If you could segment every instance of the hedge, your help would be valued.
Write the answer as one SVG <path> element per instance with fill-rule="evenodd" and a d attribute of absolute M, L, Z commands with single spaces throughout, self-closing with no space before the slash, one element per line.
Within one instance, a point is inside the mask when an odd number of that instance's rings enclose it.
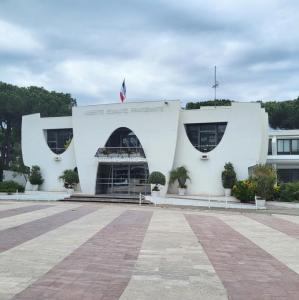
<path fill-rule="evenodd" d="M 299 181 L 297 182 L 282 183 L 280 186 L 280 201 L 290 202 L 299 201 Z"/>
<path fill-rule="evenodd" d="M 15 193 L 17 191 L 21 193 L 23 193 L 25 189 L 24 186 L 21 185 L 14 181 L 3 181 L 5 182 L 0 182 L 0 192 L 9 193 Z"/>

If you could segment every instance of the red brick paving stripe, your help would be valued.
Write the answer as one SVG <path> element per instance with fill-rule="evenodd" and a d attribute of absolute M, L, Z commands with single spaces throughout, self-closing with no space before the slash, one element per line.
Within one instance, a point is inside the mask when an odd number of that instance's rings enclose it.
<path fill-rule="evenodd" d="M 137 211 L 126 211 L 97 233 L 91 238 L 42 277 L 21 293 L 17 295 L 13 299 L 31 300 L 35 299 L 52 300 L 65 300 L 69 299 L 74 300 L 80 299 L 89 300 L 110 300 L 119 299 L 131 278 L 138 255 L 153 212 Z"/>
<path fill-rule="evenodd" d="M 54 205 L 32 205 L 28 206 L 22 207 L 10 209 L 0 211 L 0 219 L 3 218 L 5 218 L 21 214 L 34 211 L 37 210 L 39 210 L 53 206 Z"/>
<path fill-rule="evenodd" d="M 100 207 L 92 206 L 81 206 L 78 208 L 72 209 L 49 216 L 38 219 L 15 227 L 13 227 L 0 231 L 0 253 L 7 250 L 17 246 L 23 243 L 39 236 L 57 228 L 67 223 L 75 220 L 97 210 Z"/>
<path fill-rule="evenodd" d="M 299 275 L 291 270 L 268 253 L 242 235 L 237 232 L 221 220 L 212 216 L 184 215 L 204 249 L 228 293 L 229 299 L 294 299 L 299 299 Z"/>
<path fill-rule="evenodd" d="M 246 216 L 256 221 L 272 228 L 290 236 L 295 238 L 299 238 L 299 225 L 290 221 L 273 216 L 268 215 L 254 214 L 249 214 Z"/>

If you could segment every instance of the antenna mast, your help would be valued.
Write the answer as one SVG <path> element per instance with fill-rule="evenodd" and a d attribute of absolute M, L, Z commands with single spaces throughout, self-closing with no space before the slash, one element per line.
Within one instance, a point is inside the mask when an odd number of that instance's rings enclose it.
<path fill-rule="evenodd" d="M 217 89 L 219 85 L 219 82 L 217 80 L 217 66 L 215 66 L 214 71 L 214 85 L 211 87 L 214 88 L 214 100 L 216 100 L 217 96 Z"/>

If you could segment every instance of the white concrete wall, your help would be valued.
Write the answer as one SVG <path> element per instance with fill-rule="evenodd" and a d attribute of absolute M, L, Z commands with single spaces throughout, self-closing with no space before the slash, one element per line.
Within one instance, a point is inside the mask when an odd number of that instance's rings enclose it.
<path fill-rule="evenodd" d="M 21 185 L 24 186 L 26 185 L 27 177 L 29 177 L 25 174 L 16 172 L 9 170 L 4 170 L 3 173 L 3 181 L 11 181 L 11 180 L 16 182 Z"/>
<path fill-rule="evenodd" d="M 244 179 L 248 177 L 248 167 L 252 166 L 259 163 L 266 163 L 268 137 L 267 134 L 268 130 L 267 115 L 258 103 L 232 103 L 232 106 L 214 107 L 203 107 L 197 110 L 186 110 L 181 112 L 179 128 L 179 133 L 175 159 L 175 167 L 183 165 L 190 171 L 191 183 L 187 182 L 188 187 L 187 191 L 189 194 L 216 195 L 221 195 L 224 193 L 221 181 L 221 173 L 226 162 L 232 162 L 239 180 Z M 197 123 L 211 123 L 213 122 L 227 122 L 227 126 L 223 137 L 218 146 L 211 151 L 207 153 L 202 153 L 193 147 L 187 136 L 185 129 L 184 124 Z M 208 154 L 208 160 L 202 160 L 201 155 Z"/>
<path fill-rule="evenodd" d="M 81 189 L 83 193 L 94 194 L 95 190 L 97 170 L 99 161 L 94 156 L 99 147 L 104 147 L 111 134 L 119 127 L 126 127 L 132 130 L 138 138 L 144 150 L 148 162 L 149 172 L 155 171 L 159 171 L 163 173 L 167 176 L 169 171 L 172 167 L 173 163 L 177 138 L 178 122 L 180 109 L 180 105 L 179 101 L 168 101 L 166 105 L 164 101 L 154 101 L 150 102 L 129 102 L 121 104 L 97 105 L 73 108 L 73 127 L 75 152 L 79 174 Z"/>
<path fill-rule="evenodd" d="M 22 121 L 22 149 L 24 164 L 29 167 L 36 165 L 40 166 L 42 175 L 44 179 L 44 183 L 40 188 L 40 190 L 51 191 L 64 191 L 63 183 L 58 178 L 65 169 L 72 169 L 76 167 L 76 164 L 74 152 L 74 145 L 73 140 L 65 152 L 59 155 L 52 152 L 48 146 L 45 137 L 44 130 L 47 129 L 72 128 L 72 117 L 64 117 L 40 118 L 40 114 L 24 115 Z M 59 156 L 62 159 L 59 161 L 55 161 L 55 157 Z"/>
<path fill-rule="evenodd" d="M 229 107 L 206 107 L 196 110 L 181 110 L 179 101 L 153 101 L 151 102 L 142 102 L 86 106 L 73 108 L 72 117 L 50 118 L 40 118 L 39 113 L 23 117 L 22 132 L 22 147 L 24 162 L 26 166 L 39 165 L 46 181 L 40 189 L 48 191 L 63 191 L 63 185 L 58 179 L 63 170 L 78 167 L 81 189 L 84 194 L 95 194 L 96 178 L 99 160 L 95 156 L 97 149 L 104 146 L 113 131 L 120 127 L 127 127 L 135 133 L 141 143 L 147 159 L 150 172 L 159 171 L 168 176 L 171 168 L 183 165 L 187 167 L 190 172 L 191 182 L 187 182 L 188 187 L 187 194 L 222 195 L 223 191 L 221 180 L 221 173 L 226 162 L 232 162 L 234 166 L 239 180 L 248 177 L 248 167 L 266 162 L 268 141 L 268 116 L 258 103 L 234 103 Z M 207 153 L 202 153 L 193 147 L 186 134 L 184 124 L 197 123 L 213 123 L 216 122 L 228 122 L 227 127 L 219 146 Z M 60 155 L 61 161 L 54 161 L 56 155 L 49 149 L 42 130 L 54 128 L 73 128 L 73 141 L 65 152 Z M 203 154 L 207 154 L 209 159 L 205 160 L 200 159 Z M 176 187 L 171 187 L 172 191 L 176 191 Z"/>

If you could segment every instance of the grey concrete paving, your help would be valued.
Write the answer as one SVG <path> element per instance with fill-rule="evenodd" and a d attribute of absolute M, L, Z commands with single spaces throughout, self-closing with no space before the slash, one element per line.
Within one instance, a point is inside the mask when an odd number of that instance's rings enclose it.
<path fill-rule="evenodd" d="M 266 298 L 261 298 L 256 285 L 261 281 L 271 282 L 269 272 L 258 272 L 250 265 L 245 269 L 252 273 L 248 282 L 237 281 L 238 274 L 230 274 L 224 269 L 218 272 L 219 266 L 228 267 L 227 263 L 222 263 L 224 259 L 236 265 L 243 262 L 236 256 L 226 256 L 221 247 L 221 242 L 209 244 L 213 239 L 217 241 L 217 235 L 223 239 L 220 228 L 224 221 L 228 232 L 237 232 L 232 237 L 234 244 L 227 246 L 226 251 L 238 252 L 234 245 L 242 245 L 244 240 L 248 240 L 255 256 L 245 262 L 250 264 L 252 258 L 257 265 L 268 265 L 270 256 L 273 263 L 283 265 L 280 277 L 289 276 L 295 283 L 299 278 L 299 241 L 293 233 L 299 225 L 299 216 L 280 214 L 278 210 L 269 224 L 260 222 L 256 219 L 250 218 L 250 214 L 227 210 L 214 210 L 163 208 L 150 206 L 90 204 L 85 203 L 86 206 L 97 205 L 97 210 L 60 226 L 37 237 L 23 242 L 0 254 L 0 300 L 16 299 L 29 300 L 55 300 L 53 289 L 59 289 L 66 281 L 64 296 L 72 295 L 73 299 L 91 300 L 95 299 L 106 300 L 145 300 L 154 299 L 158 300 L 221 299 L 282 299 L 277 286 L 267 287 Z M 64 212 L 82 204 L 51 202 L 52 207 L 0 219 L 0 232 L 12 228 L 30 228 L 26 224 Z M 124 253 L 116 249 L 125 245 L 127 231 L 130 239 L 134 238 L 134 228 L 141 226 L 143 219 L 138 217 L 136 222 L 124 221 L 125 230 L 118 236 L 112 232 L 117 229 L 114 220 L 128 210 L 147 211 L 152 215 L 148 228 L 141 233 L 138 249 L 134 247 Z M 184 216 L 185 214 L 215 217 L 213 223 L 209 222 L 197 224 L 202 230 L 195 233 Z M 0 203 L 0 211 L 20 207 L 29 206 L 33 203 L 13 202 Z M 92 248 L 93 256 L 107 257 L 107 259 L 88 259 L 83 256 L 87 246 Z M 118 273 L 128 276 L 127 286 L 118 284 Z M 47 274 L 56 270 L 60 270 L 51 281 L 47 280 Z M 129 269 L 126 263 L 118 264 L 117 261 L 126 261 L 135 262 Z M 279 231 L 279 224 L 289 224 L 291 228 L 285 227 L 283 232 Z M 92 241 L 98 236 L 102 236 L 102 241 L 99 245 Z M 94 274 L 87 279 L 81 276 L 85 272 Z M 288 288 L 295 291 L 299 289 L 289 283 Z M 205 218 L 197 218 L 194 222 L 205 222 Z M 101 287 L 94 278 L 102 278 Z M 242 298 L 238 298 L 240 288 L 243 287 Z M 72 261 L 72 266 L 68 269 L 66 261 Z M 39 294 L 34 288 L 39 281 Z M 236 279 L 228 283 L 227 276 Z M 244 287 L 250 291 L 250 297 L 244 291 Z M 119 298 L 119 289 L 125 290 Z M 105 247 L 105 245 L 114 245 L 112 249 Z M 289 222 L 278 222 L 280 218 Z M 72 293 L 67 293 L 67 289 L 73 289 Z M 82 253 L 82 260 L 77 254 Z M 109 234 L 102 234 L 108 230 Z M 211 227 L 214 222 L 216 227 Z M 260 278 L 255 278 L 255 273 Z M 0 244 L 6 242 L 0 240 Z M 252 255 L 248 250 L 248 256 Z"/>

